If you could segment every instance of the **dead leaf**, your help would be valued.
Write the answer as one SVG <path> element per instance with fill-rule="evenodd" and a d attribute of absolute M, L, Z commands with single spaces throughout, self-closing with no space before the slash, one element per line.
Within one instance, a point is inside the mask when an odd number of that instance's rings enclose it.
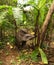
<path fill-rule="evenodd" d="M 11 50 L 13 47 L 11 44 L 10 46 Z"/>
<path fill-rule="evenodd" d="M 36 33 L 32 32 L 31 32 L 32 35 Z"/>
<path fill-rule="evenodd" d="M 7 41 L 7 45 L 10 45 L 9 41 L 8 43 Z"/>
<path fill-rule="evenodd" d="M 25 54 L 28 54 L 28 52 L 25 52 Z"/>
<path fill-rule="evenodd" d="M 34 65 L 32 63 L 29 65 Z"/>

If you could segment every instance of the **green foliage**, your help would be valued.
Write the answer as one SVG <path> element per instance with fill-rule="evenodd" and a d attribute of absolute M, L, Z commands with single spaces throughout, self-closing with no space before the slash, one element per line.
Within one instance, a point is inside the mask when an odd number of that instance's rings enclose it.
<path fill-rule="evenodd" d="M 16 6 L 17 2 L 17 0 L 0 0 L 0 5 L 7 5 Z"/>
<path fill-rule="evenodd" d="M 4 48 L 4 43 L 2 42 L 0 42 L 0 49 Z"/>
<path fill-rule="evenodd" d="M 42 26 L 46 16 L 48 9 L 45 5 L 40 9 L 39 13 L 40 11 L 39 20 L 39 25 Z"/>
<path fill-rule="evenodd" d="M 28 54 L 22 53 L 21 52 L 20 59 L 26 60 L 27 59 L 31 59 L 33 61 L 38 61 L 38 57 L 37 56 L 39 53 L 38 49 L 35 50 L 31 52 L 33 53 Z M 27 52 L 26 51 L 26 53 L 27 53 Z"/>
<path fill-rule="evenodd" d="M 5 55 L 6 54 L 7 57 L 9 55 L 9 51 L 6 51 Z"/>
<path fill-rule="evenodd" d="M 30 59 L 33 61 L 38 61 L 38 54 L 40 53 L 42 61 L 44 64 L 48 64 L 48 62 L 47 58 L 45 54 L 41 48 L 38 48 L 35 50 L 30 54 L 26 54 L 22 53 L 20 57 L 20 59 L 25 59 L 23 60 Z"/>
<path fill-rule="evenodd" d="M 5 11 L 1 13 L 0 18 L 0 26 L 2 23 L 4 18 L 5 18 L 7 11 Z"/>
<path fill-rule="evenodd" d="M 3 61 L 0 61 L 0 65 L 4 64 L 3 63 Z"/>
<path fill-rule="evenodd" d="M 14 17 L 17 22 L 15 23 L 20 24 L 21 24 L 23 20 L 23 13 L 22 8 L 21 10 L 18 6 L 17 8 L 12 8 Z"/>
<path fill-rule="evenodd" d="M 29 58 L 29 55 L 25 55 L 23 52 L 20 57 L 20 59 L 21 59 L 25 60 Z"/>
<path fill-rule="evenodd" d="M 38 5 L 39 10 L 41 8 L 46 4 L 46 0 L 42 1 L 44 0 L 40 0 L 38 4 Z"/>
<path fill-rule="evenodd" d="M 12 7 L 9 7 L 8 12 L 9 15 L 13 15 Z"/>
<path fill-rule="evenodd" d="M 39 50 L 41 57 L 42 61 L 44 64 L 48 64 L 48 62 L 47 58 L 45 54 L 41 48 L 39 48 Z"/>
<path fill-rule="evenodd" d="M 15 40 L 15 37 L 10 35 L 9 36 L 9 42 L 13 44 L 14 44 Z"/>
<path fill-rule="evenodd" d="M 30 56 L 32 57 L 30 58 L 34 61 L 38 61 L 38 57 L 37 56 L 39 53 L 38 49 L 37 49 L 33 51 Z"/>
<path fill-rule="evenodd" d="M 35 0 L 29 0 L 28 3 L 28 4 L 32 5 L 36 5 L 36 4 Z"/>
<path fill-rule="evenodd" d="M 2 29 L 3 32 L 7 34 L 5 34 L 5 39 L 10 42 L 13 43 L 14 43 L 15 39 L 14 37 L 15 31 L 14 20 L 16 20 L 17 27 L 22 24 L 25 25 L 25 28 L 33 28 L 34 30 L 34 26 L 37 21 L 36 20 L 38 13 L 39 10 L 39 21 L 38 19 L 39 26 L 43 26 L 42 25 L 45 19 L 46 15 L 48 11 L 48 9 L 52 1 L 53 0 L 37 0 L 39 1 L 35 0 L 30 0 L 27 2 L 23 4 L 21 3 L 22 4 L 18 3 L 16 5 L 17 0 L 0 0 L 0 4 L 1 2 L 0 7 L 0 25 Z M 48 64 L 48 62 L 45 54 L 42 50 L 42 48 L 41 50 L 40 48 L 35 50 L 29 55 L 22 54 L 20 58 L 27 59 L 25 58 L 30 58 L 35 61 L 37 60 L 37 56 L 39 52 L 40 52 L 42 60 L 42 61 L 44 64 Z M 34 9 L 29 9 L 28 11 L 23 9 L 28 6 L 33 8 Z M 2 44 L 4 43 L 0 42 L 0 48 L 4 45 Z M 19 5 L 16 7 L 14 6 Z"/>
<path fill-rule="evenodd" d="M 5 5 L 0 5 L 0 11 L 2 9 L 11 8 L 11 6 Z"/>

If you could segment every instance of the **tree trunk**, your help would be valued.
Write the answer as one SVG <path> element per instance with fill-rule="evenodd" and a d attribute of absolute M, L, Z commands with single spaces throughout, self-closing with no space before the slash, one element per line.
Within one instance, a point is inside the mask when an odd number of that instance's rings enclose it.
<path fill-rule="evenodd" d="M 54 11 L 54 0 L 52 4 L 51 6 L 52 7 L 50 7 L 45 20 L 41 29 L 41 33 L 40 40 L 41 38 L 40 43 L 41 46 L 44 39 L 45 33 L 46 31 L 51 18 Z"/>
<path fill-rule="evenodd" d="M 40 36 L 39 29 L 39 25 L 38 20 L 39 22 L 39 17 L 40 13 L 38 9 L 38 14 L 36 18 L 35 29 L 35 47 L 38 47 L 39 46 Z M 37 39 L 37 40 L 36 41 L 36 39 Z"/>
<path fill-rule="evenodd" d="M 0 40 L 2 43 L 2 26 L 0 26 Z"/>
<path fill-rule="evenodd" d="M 15 18 L 13 21 L 13 23 L 15 27 L 14 33 L 15 39 L 15 45 L 17 42 L 17 27 L 18 29 Z"/>

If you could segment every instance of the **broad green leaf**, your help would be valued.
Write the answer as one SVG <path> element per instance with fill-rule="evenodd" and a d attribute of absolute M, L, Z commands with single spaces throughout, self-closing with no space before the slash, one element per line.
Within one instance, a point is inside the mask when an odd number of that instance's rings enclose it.
<path fill-rule="evenodd" d="M 14 17 L 17 22 L 17 24 L 18 24 L 22 23 L 23 19 L 23 13 L 22 9 L 21 9 L 18 7 L 14 8 L 12 8 Z"/>
<path fill-rule="evenodd" d="M 42 61 L 44 64 L 48 64 L 48 62 L 47 58 L 45 54 L 41 48 L 39 48 L 39 50 L 41 57 Z"/>
<path fill-rule="evenodd" d="M 46 8 L 48 7 L 43 6 L 40 10 L 39 21 L 39 25 L 42 26 L 45 19 L 47 13 L 47 9 Z"/>
<path fill-rule="evenodd" d="M 25 24 L 28 22 L 24 21 L 24 25 Z"/>
<path fill-rule="evenodd" d="M 17 2 L 17 0 L 13 0 L 13 2 Z"/>
<path fill-rule="evenodd" d="M 12 15 L 13 14 L 12 7 L 9 7 L 8 10 L 9 15 Z"/>
<path fill-rule="evenodd" d="M 11 8 L 11 6 L 6 5 L 2 5 L 1 7 L 0 5 L 0 9 Z"/>
<path fill-rule="evenodd" d="M 45 5 L 46 1 L 47 0 L 40 0 L 39 4 L 38 5 L 39 9 L 44 6 L 42 5 Z"/>
<path fill-rule="evenodd" d="M 29 4 L 34 5 L 35 3 L 35 1 L 33 0 L 29 0 L 28 3 Z"/>
<path fill-rule="evenodd" d="M 2 24 L 3 20 L 5 17 L 7 13 L 7 11 L 5 11 L 1 13 L 0 18 L 0 24 Z"/>
<path fill-rule="evenodd" d="M 37 54 L 38 56 L 39 52 L 38 49 L 36 49 L 30 54 L 32 55 L 30 55 L 32 60 L 34 61 L 38 61 Z"/>
<path fill-rule="evenodd" d="M 4 64 L 2 63 L 4 62 L 0 61 L 0 65 Z"/>

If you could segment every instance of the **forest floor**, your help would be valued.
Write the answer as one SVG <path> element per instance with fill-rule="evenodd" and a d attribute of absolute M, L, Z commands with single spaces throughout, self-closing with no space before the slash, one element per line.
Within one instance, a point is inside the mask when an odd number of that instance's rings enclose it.
<path fill-rule="evenodd" d="M 15 46 L 15 48 L 11 48 L 13 47 L 7 45 L 5 48 L 0 50 L 0 65 L 44 65 L 41 61 L 37 62 L 33 61 L 33 63 L 30 59 L 24 60 L 19 59 L 19 55 L 20 56 L 22 52 L 21 51 L 24 51 L 26 55 L 28 53 L 32 51 L 33 50 L 29 50 L 29 52 L 27 52 L 24 48 L 24 50 L 19 51 Z M 50 45 L 52 46 L 51 47 L 47 53 L 48 58 L 49 60 L 48 59 L 49 63 L 48 65 L 54 65 L 54 43 Z M 25 51 L 26 51 L 26 52 L 25 52 Z"/>

